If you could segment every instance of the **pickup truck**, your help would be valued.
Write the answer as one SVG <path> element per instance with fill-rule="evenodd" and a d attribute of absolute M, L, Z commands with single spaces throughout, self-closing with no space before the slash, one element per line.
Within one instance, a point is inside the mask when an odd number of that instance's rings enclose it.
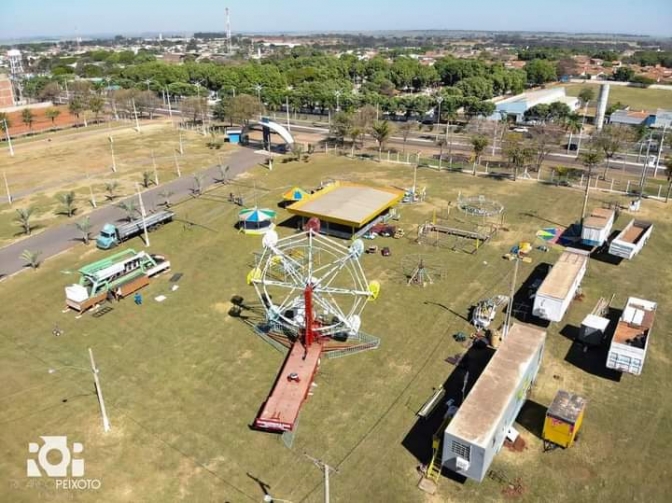
<path fill-rule="evenodd" d="M 141 234 L 144 230 L 145 225 L 149 232 L 162 225 L 171 221 L 175 214 L 171 211 L 163 210 L 146 216 L 144 224 L 142 218 L 120 225 L 116 225 L 109 223 L 105 224 L 96 238 L 96 244 L 98 248 L 106 250 L 114 247 L 126 240 Z"/>

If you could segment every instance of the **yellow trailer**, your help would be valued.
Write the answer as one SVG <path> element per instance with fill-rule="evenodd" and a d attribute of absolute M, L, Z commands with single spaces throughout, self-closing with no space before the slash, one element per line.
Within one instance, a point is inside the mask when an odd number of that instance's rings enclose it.
<path fill-rule="evenodd" d="M 586 399 L 580 396 L 566 391 L 560 390 L 556 395 L 551 405 L 548 409 L 545 418 L 543 430 L 543 437 L 545 450 L 558 446 L 565 448 L 570 447 L 575 441 L 583 421 L 586 403 Z"/>

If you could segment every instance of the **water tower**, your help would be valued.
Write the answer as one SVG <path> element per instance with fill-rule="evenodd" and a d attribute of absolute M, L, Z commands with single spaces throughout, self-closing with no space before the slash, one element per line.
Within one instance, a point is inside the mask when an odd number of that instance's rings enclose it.
<path fill-rule="evenodd" d="M 596 115 L 595 122 L 596 128 L 598 131 L 602 129 L 604 122 L 607 106 L 610 88 L 610 84 L 601 84 L 600 90 L 598 98 Z"/>

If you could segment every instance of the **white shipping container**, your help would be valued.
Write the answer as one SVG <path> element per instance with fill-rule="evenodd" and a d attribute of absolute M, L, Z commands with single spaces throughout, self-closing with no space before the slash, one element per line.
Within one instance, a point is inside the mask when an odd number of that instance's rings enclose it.
<path fill-rule="evenodd" d="M 546 334 L 544 330 L 527 325 L 513 324 L 506 337 L 444 432 L 442 459 L 442 465 L 450 470 L 477 481 L 483 480 L 496 454 L 501 448 L 510 429 L 528 396 L 529 391 L 537 375 L 542 359 Z"/>
<path fill-rule="evenodd" d="M 654 321 L 657 304 L 651 301 L 630 297 L 620 318 L 608 352 L 606 366 L 611 369 L 636 375 L 641 374 L 649 344 L 649 339 Z"/>
<path fill-rule="evenodd" d="M 628 224 L 611 243 L 609 247 L 609 254 L 630 260 L 639 253 L 650 237 L 653 229 L 653 224 L 649 222 L 633 219 Z"/>
<path fill-rule="evenodd" d="M 566 248 L 540 286 L 535 295 L 533 307 L 533 315 L 549 321 L 561 321 L 577 291 L 586 272 L 590 254 L 588 251 Z"/>
<path fill-rule="evenodd" d="M 589 246 L 601 246 L 607 241 L 613 226 L 615 214 L 613 210 L 601 208 L 596 208 L 583 220 L 581 239 L 583 244 Z"/>

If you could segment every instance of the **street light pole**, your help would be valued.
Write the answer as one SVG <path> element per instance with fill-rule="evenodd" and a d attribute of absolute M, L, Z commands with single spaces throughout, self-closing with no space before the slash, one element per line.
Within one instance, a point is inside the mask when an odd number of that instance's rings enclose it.
<path fill-rule="evenodd" d="M 510 329 L 511 318 L 512 312 L 515 293 L 515 289 L 520 259 L 517 253 L 515 259 L 515 261 L 513 278 L 511 286 L 510 294 L 509 303 L 507 307 L 506 320 L 502 337 L 503 339 L 507 337 Z"/>
<path fill-rule="evenodd" d="M 8 181 L 6 175 L 6 173 L 3 169 L 3 174 L 4 182 L 6 190 L 8 202 L 10 206 L 11 206 L 13 202 L 10 191 Z"/>
<path fill-rule="evenodd" d="M 336 98 L 336 112 L 339 112 L 340 110 L 340 104 L 339 100 L 341 93 L 341 91 L 340 90 L 336 90 L 334 93 Z"/>
<path fill-rule="evenodd" d="M 437 129 L 436 140 L 438 140 L 440 123 L 441 111 L 441 105 L 443 100 L 443 96 L 438 96 L 440 97 L 437 97 L 438 108 L 437 121 Z"/>
<path fill-rule="evenodd" d="M 172 119 L 172 109 L 170 100 L 170 96 L 169 91 L 167 86 L 166 85 L 165 89 L 167 101 L 168 109 L 170 118 Z"/>
<path fill-rule="evenodd" d="M 330 481 L 329 479 L 330 471 L 339 472 L 336 468 L 331 466 L 320 460 L 311 456 L 306 453 L 303 454 L 310 460 L 319 468 L 324 472 L 324 503 L 330 503 Z"/>
<path fill-rule="evenodd" d="M 137 132 L 140 132 L 140 126 L 138 118 L 137 110 L 136 108 L 134 99 L 132 99 L 132 104 L 134 116 L 135 117 L 136 127 Z"/>
<path fill-rule="evenodd" d="M 136 187 L 138 195 L 140 208 L 141 212 L 142 223 L 144 234 L 146 247 L 150 247 L 150 244 L 147 227 L 146 222 L 146 214 L 143 202 L 141 195 L 140 185 L 136 181 Z"/>
<path fill-rule="evenodd" d="M 258 98 L 260 102 L 261 100 L 261 98 L 260 93 L 263 86 L 260 85 L 260 84 L 256 84 L 258 85 L 255 85 L 255 89 L 257 92 Z"/>
<path fill-rule="evenodd" d="M 662 155 L 663 145 L 668 125 L 666 123 L 663 129 L 660 142 L 659 144 L 658 153 L 656 160 L 654 171 L 654 178 L 656 178 L 661 156 Z"/>
<path fill-rule="evenodd" d="M 93 354 L 91 348 L 88 348 L 89 353 L 91 365 L 91 369 L 93 373 L 94 381 L 97 395 L 100 407 L 103 423 L 104 432 L 109 432 L 111 428 L 104 401 L 103 394 L 99 379 L 99 369 L 96 367 Z"/>
<path fill-rule="evenodd" d="M 11 140 L 11 137 L 8 130 L 8 125 L 6 119 L 3 119 L 6 136 L 8 143 L 9 148 L 10 156 L 14 157 L 14 152 Z"/>
<path fill-rule="evenodd" d="M 288 94 L 286 97 L 286 109 L 287 127 L 288 131 L 292 132 L 291 131 L 290 118 L 289 103 L 288 98 Z"/>
<path fill-rule="evenodd" d="M 117 171 L 116 162 L 115 157 L 113 145 L 114 145 L 114 141 L 112 135 L 108 137 L 110 143 L 112 162 L 112 170 L 115 174 Z"/>

